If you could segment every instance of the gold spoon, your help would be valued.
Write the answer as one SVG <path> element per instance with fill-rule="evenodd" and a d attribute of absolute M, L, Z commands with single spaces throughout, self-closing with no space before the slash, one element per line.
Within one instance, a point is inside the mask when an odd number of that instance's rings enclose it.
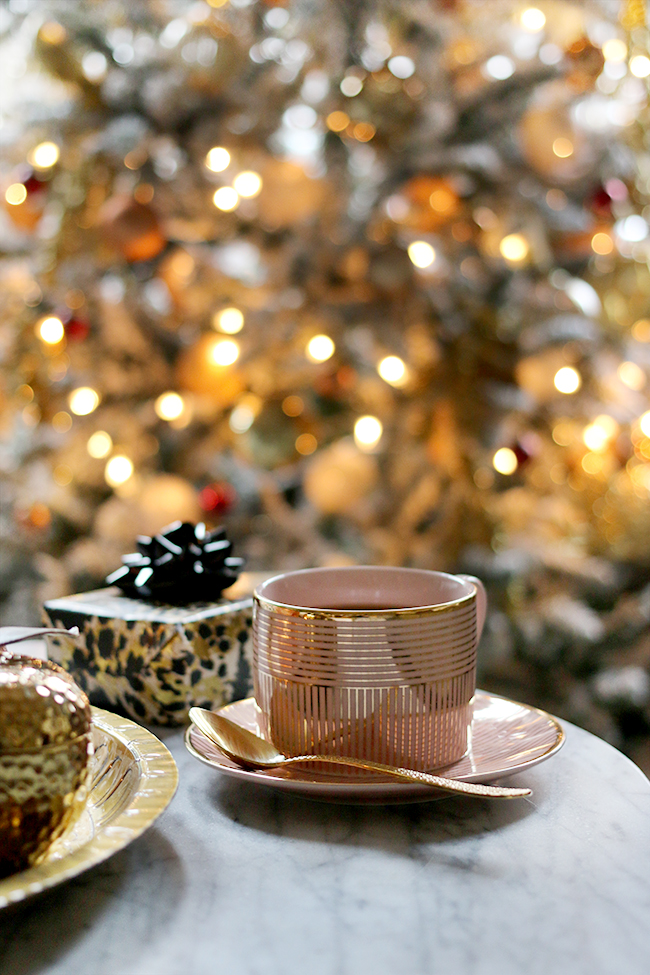
<path fill-rule="evenodd" d="M 279 752 L 273 744 L 234 723 L 223 716 L 199 707 L 193 707 L 188 711 L 191 722 L 227 756 L 243 767 L 256 768 L 270 768 L 311 761 L 324 762 L 374 771 L 406 781 L 427 785 L 452 793 L 491 798 L 517 798 L 532 795 L 529 788 L 513 788 L 492 786 L 455 780 L 419 771 L 389 766 L 371 761 L 332 755 L 305 755 L 288 757 Z"/>

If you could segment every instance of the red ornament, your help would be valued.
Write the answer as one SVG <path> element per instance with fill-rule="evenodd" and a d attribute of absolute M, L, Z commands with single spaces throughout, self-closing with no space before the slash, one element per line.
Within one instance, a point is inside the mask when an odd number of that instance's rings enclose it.
<path fill-rule="evenodd" d="M 232 486 L 226 482 L 216 482 L 203 488 L 199 494 L 199 504 L 204 512 L 214 514 L 220 514 L 226 512 L 231 509 L 236 500 L 236 493 Z"/>
<path fill-rule="evenodd" d="M 604 218 L 611 216 L 612 199 L 604 186 L 599 186 L 592 195 L 589 202 L 590 209 L 597 215 Z"/>
<path fill-rule="evenodd" d="M 82 318 L 73 316 L 63 323 L 67 339 L 74 342 L 80 342 L 86 339 L 90 331 L 90 325 L 88 321 Z"/>
<path fill-rule="evenodd" d="M 36 174 L 33 173 L 22 179 L 22 182 L 27 192 L 28 196 L 45 191 L 47 188 L 47 181 L 40 180 Z"/>
<path fill-rule="evenodd" d="M 519 469 L 523 468 L 531 459 L 539 453 L 540 443 L 538 436 L 534 432 L 529 432 L 524 434 L 517 440 L 510 447 L 516 457 Z"/>

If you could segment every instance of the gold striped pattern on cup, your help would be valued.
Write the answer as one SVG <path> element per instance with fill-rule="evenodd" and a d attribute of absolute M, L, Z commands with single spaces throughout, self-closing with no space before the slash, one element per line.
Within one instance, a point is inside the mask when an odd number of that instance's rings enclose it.
<path fill-rule="evenodd" d="M 472 700 L 475 688 L 477 631 L 476 587 L 459 580 L 460 597 L 443 603 L 416 607 L 345 609 L 291 606 L 264 596 L 264 585 L 255 596 L 253 638 L 255 698 L 263 714 L 268 736 L 287 756 L 310 752 L 358 757 L 422 770 L 443 767 L 459 760 L 467 752 Z M 374 598 L 388 602 L 395 595 L 389 591 Z M 313 602 L 324 601 L 322 592 Z M 305 570 L 317 573 L 337 570 Z M 379 578 L 389 583 L 389 574 Z"/>

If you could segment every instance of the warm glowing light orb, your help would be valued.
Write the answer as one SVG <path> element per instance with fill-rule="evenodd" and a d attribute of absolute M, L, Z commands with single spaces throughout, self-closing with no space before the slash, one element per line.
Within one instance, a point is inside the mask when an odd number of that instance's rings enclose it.
<path fill-rule="evenodd" d="M 423 269 L 432 265 L 436 258 L 436 253 L 434 248 L 428 243 L 424 241 L 414 241 L 408 247 L 407 252 L 412 263 L 417 267 Z"/>
<path fill-rule="evenodd" d="M 99 430 L 92 434 L 88 440 L 87 445 L 87 451 L 90 456 L 96 459 L 100 459 L 108 456 L 112 449 L 113 445 L 112 439 L 107 432 Z"/>
<path fill-rule="evenodd" d="M 262 188 L 262 179 L 258 173 L 251 171 L 243 171 L 237 175 L 233 181 L 233 187 L 240 197 L 248 198 L 252 198 L 258 195 Z"/>
<path fill-rule="evenodd" d="M 502 239 L 499 245 L 499 249 L 502 256 L 507 260 L 514 263 L 518 263 L 526 259 L 529 253 L 529 246 L 525 237 L 518 233 L 514 233 L 508 235 Z"/>
<path fill-rule="evenodd" d="M 237 307 L 228 307 L 223 309 L 213 315 L 213 327 L 227 334 L 236 334 L 243 328 L 244 322 L 244 315 Z"/>
<path fill-rule="evenodd" d="M 650 76 L 650 58 L 644 55 L 637 55 L 632 57 L 629 65 L 631 73 L 638 78 L 645 78 Z"/>
<path fill-rule="evenodd" d="M 306 354 L 308 359 L 313 362 L 323 362 L 328 360 L 333 354 L 335 350 L 335 344 L 331 338 L 323 333 L 310 338 L 306 348 Z"/>
<path fill-rule="evenodd" d="M 105 479 L 110 486 L 115 487 L 125 483 L 133 475 L 134 469 L 132 461 L 126 455 L 114 455 L 107 463 L 105 469 Z"/>
<path fill-rule="evenodd" d="M 223 147 L 216 146 L 210 149 L 207 154 L 205 160 L 206 167 L 211 171 L 216 173 L 224 171 L 229 165 L 231 160 L 230 152 Z"/>
<path fill-rule="evenodd" d="M 5 201 L 9 204 L 15 206 L 22 204 L 27 199 L 27 191 L 25 187 L 22 183 L 13 183 L 5 190 Z"/>
<path fill-rule="evenodd" d="M 55 165 L 60 156 L 60 150 L 57 144 L 50 141 L 46 141 L 34 147 L 28 155 L 28 161 L 36 168 L 42 170 L 48 169 Z"/>
<path fill-rule="evenodd" d="M 598 232 L 592 237 L 591 244 L 592 249 L 597 255 L 605 256 L 611 253 L 614 248 L 614 244 L 610 234 L 603 232 Z"/>
<path fill-rule="evenodd" d="M 589 450 L 597 452 L 603 450 L 618 431 L 618 424 L 610 415 L 600 415 L 593 422 L 584 428 L 582 438 L 585 445 Z"/>
<path fill-rule="evenodd" d="M 157 415 L 164 420 L 171 420 L 178 419 L 183 413 L 185 406 L 183 398 L 178 394 L 172 391 L 170 391 L 160 395 L 155 401 L 154 408 Z"/>
<path fill-rule="evenodd" d="M 37 326 L 37 334 L 42 341 L 49 345 L 55 345 L 63 340 L 65 332 L 62 321 L 57 316 L 48 316 L 40 320 Z"/>
<path fill-rule="evenodd" d="M 515 452 L 511 449 L 507 447 L 502 447 L 496 451 L 492 459 L 493 466 L 496 471 L 504 475 L 510 475 L 514 473 L 518 466 L 518 461 Z"/>
<path fill-rule="evenodd" d="M 238 359 L 240 352 L 239 345 L 234 340 L 224 339 L 216 342 L 211 350 L 210 357 L 213 363 L 219 366 L 227 366 L 232 364 Z"/>
<path fill-rule="evenodd" d="M 100 401 L 100 397 L 96 390 L 89 387 L 79 387 L 71 392 L 68 398 L 69 405 L 71 410 L 75 415 L 82 416 L 92 413 L 97 407 Z"/>
<path fill-rule="evenodd" d="M 577 392 L 582 383 L 581 377 L 578 371 L 574 367 L 567 366 L 559 369 L 554 377 L 554 385 L 559 392 L 566 394 L 571 394 Z"/>
<path fill-rule="evenodd" d="M 559 158 L 568 158 L 574 153 L 574 145 L 568 138 L 562 137 L 557 137 L 552 144 L 552 152 Z"/>
<path fill-rule="evenodd" d="M 298 453 L 304 456 L 308 456 L 316 451 L 318 444 L 316 437 L 310 433 L 303 433 L 298 436 L 295 442 L 295 448 Z"/>
<path fill-rule="evenodd" d="M 522 11 L 520 18 L 520 25 L 526 30 L 532 33 L 541 31 L 544 27 L 546 23 L 546 16 L 539 8 L 531 7 Z"/>
<path fill-rule="evenodd" d="M 628 388 L 639 391 L 646 385 L 646 375 L 644 370 L 635 363 L 630 361 L 625 361 L 619 365 L 617 372 L 620 379 Z"/>
<path fill-rule="evenodd" d="M 406 379 L 406 365 L 400 357 L 392 355 L 382 359 L 377 367 L 380 377 L 392 385 L 400 385 Z"/>
<path fill-rule="evenodd" d="M 224 186 L 219 188 L 213 195 L 213 202 L 216 207 L 222 211 L 227 212 L 233 211 L 238 205 L 240 200 L 239 195 L 233 187 Z"/>
<path fill-rule="evenodd" d="M 327 116 L 326 121 L 327 126 L 331 131 L 340 132 L 344 131 L 350 123 L 350 117 L 343 111 L 336 110 L 332 112 Z"/>
<path fill-rule="evenodd" d="M 606 61 L 620 62 L 624 61 L 627 55 L 627 46 L 624 41 L 618 38 L 611 38 L 604 43 L 602 47 L 602 54 Z"/>
<path fill-rule="evenodd" d="M 357 419 L 354 426 L 354 438 L 357 446 L 363 450 L 369 450 L 375 447 L 380 440 L 383 433 L 383 427 L 380 420 L 376 417 L 371 415 L 366 415 Z"/>
<path fill-rule="evenodd" d="M 640 417 L 639 422 L 639 426 L 642 432 L 646 437 L 650 437 L 650 411 L 647 411 Z"/>

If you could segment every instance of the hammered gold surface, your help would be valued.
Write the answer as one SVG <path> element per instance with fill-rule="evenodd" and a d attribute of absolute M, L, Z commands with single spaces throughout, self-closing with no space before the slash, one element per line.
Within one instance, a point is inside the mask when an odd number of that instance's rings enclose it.
<path fill-rule="evenodd" d="M 106 859 L 127 845 L 149 827 L 171 801 L 177 786 L 178 775 L 175 763 L 168 750 L 151 732 L 131 721 L 98 708 L 92 708 L 94 754 L 90 764 L 90 778 L 88 799 L 75 825 L 65 831 L 47 851 L 40 863 L 0 881 L 0 909 L 43 891 L 75 876 Z"/>
<path fill-rule="evenodd" d="M 90 706 L 84 693 L 60 668 L 39 660 L 3 653 L 0 663 L 0 877 L 9 875 L 39 862 L 52 844 L 76 821 L 84 807 L 88 793 L 88 764 L 92 751 Z"/>

